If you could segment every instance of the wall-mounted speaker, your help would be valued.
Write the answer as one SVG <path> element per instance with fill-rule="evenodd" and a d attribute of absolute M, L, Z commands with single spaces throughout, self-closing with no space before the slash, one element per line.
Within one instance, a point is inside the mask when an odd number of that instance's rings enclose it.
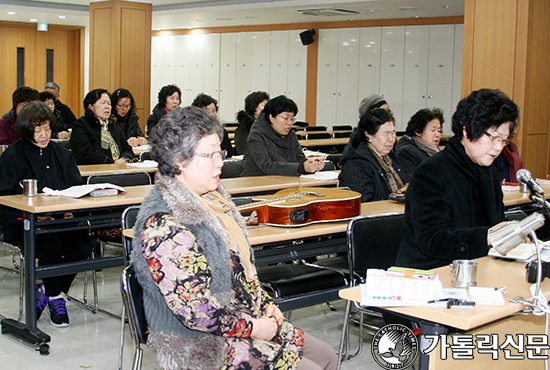
<path fill-rule="evenodd" d="M 300 33 L 300 35 L 301 41 L 304 46 L 306 46 L 313 43 L 314 42 L 314 38 L 313 37 L 316 33 L 314 29 L 310 29 L 312 30 L 307 30 Z"/>

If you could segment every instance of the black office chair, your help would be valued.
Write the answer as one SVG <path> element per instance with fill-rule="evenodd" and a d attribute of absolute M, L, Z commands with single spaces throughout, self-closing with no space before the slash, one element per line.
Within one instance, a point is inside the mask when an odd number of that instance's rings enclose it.
<path fill-rule="evenodd" d="M 296 136 L 298 140 L 302 140 L 303 139 L 303 135 L 299 133 L 296 133 Z"/>
<path fill-rule="evenodd" d="M 335 169 L 341 169 L 339 163 L 342 156 L 342 154 L 329 154 L 325 159 L 325 160 L 329 160 L 335 164 Z"/>
<path fill-rule="evenodd" d="M 326 171 L 337 170 L 336 166 L 332 161 L 326 160 L 324 162 L 325 166 L 324 167 L 321 171 Z"/>
<path fill-rule="evenodd" d="M 0 241 L 0 245 L 2 245 L 12 252 L 12 263 L 13 267 L 0 266 L 0 268 L 4 269 L 8 271 L 17 273 L 19 276 L 19 316 L 17 321 L 21 321 L 23 316 L 23 303 L 24 281 L 24 274 L 23 270 L 24 264 L 24 258 L 21 247 L 2 241 Z"/>
<path fill-rule="evenodd" d="M 307 126 L 306 128 L 305 126 L 305 131 L 327 131 L 327 127 L 325 126 Z"/>
<path fill-rule="evenodd" d="M 390 214 L 388 215 L 359 217 L 350 221 L 347 232 L 349 273 L 353 277 L 349 283 L 352 287 L 360 284 L 365 279 L 368 268 L 386 269 L 394 265 L 401 240 L 404 221 L 404 214 Z M 340 346 L 339 350 L 340 362 L 346 358 L 357 356 L 362 350 L 364 314 L 380 317 L 380 312 L 362 306 L 357 302 L 353 302 L 357 310 L 361 313 L 360 320 L 359 345 L 356 353 L 351 356 L 348 329 L 352 302 L 348 301 L 346 305 Z M 379 327 L 371 325 L 364 325 L 375 332 Z M 346 352 L 343 351 L 346 344 Z"/>
<path fill-rule="evenodd" d="M 240 174 L 242 169 L 242 161 L 232 160 L 226 160 L 228 161 L 224 161 L 223 168 L 222 166 L 220 178 L 230 178 L 239 177 Z"/>
<path fill-rule="evenodd" d="M 103 174 L 92 174 L 87 179 L 87 184 L 109 183 L 124 187 L 143 185 L 151 185 L 151 179 L 148 173 L 144 171 L 138 171 L 136 172 L 130 172 Z M 94 305 L 88 305 L 88 296 L 87 292 L 88 282 L 88 272 L 85 272 L 83 298 L 82 300 L 85 306 L 90 308 L 95 312 L 101 311 L 99 307 L 97 288 L 97 275 L 95 270 L 92 270 L 92 276 L 94 296 Z M 112 243 L 113 243 L 112 237 L 98 237 L 92 233 L 91 237 L 99 242 L 99 250 L 92 249 L 92 254 L 91 258 L 94 259 L 97 253 L 100 257 L 104 255 L 105 245 L 106 241 Z M 111 235 L 116 235 L 120 238 L 119 229 L 111 229 L 104 233 Z M 103 311 L 108 314 L 115 316 L 109 312 Z"/>
<path fill-rule="evenodd" d="M 350 125 L 336 125 L 332 127 L 333 132 L 334 131 L 338 131 L 353 130 L 353 127 Z"/>
<path fill-rule="evenodd" d="M 326 132 L 317 132 L 315 133 L 307 133 L 306 136 L 306 140 L 317 139 L 331 139 L 331 137 L 330 133 Z"/>
<path fill-rule="evenodd" d="M 69 150 L 71 150 L 70 140 L 60 140 L 62 141 L 57 141 L 56 143 L 64 147 Z"/>
<path fill-rule="evenodd" d="M 141 369 L 142 365 L 143 350 L 140 345 L 147 343 L 148 331 L 143 302 L 143 291 L 135 275 L 132 264 L 123 270 L 121 278 L 121 293 L 132 338 L 135 345 L 135 349 L 132 369 L 137 370 Z M 119 369 L 123 369 L 120 365 Z M 124 322 L 124 318 L 121 320 Z"/>
<path fill-rule="evenodd" d="M 144 162 L 146 160 L 151 160 L 151 152 L 147 151 L 148 152 L 142 152 L 139 157 L 139 161 L 142 162 Z"/>
<path fill-rule="evenodd" d="M 307 122 L 301 121 L 297 121 L 292 125 L 300 127 L 308 127 L 309 125 L 309 123 Z"/>
<path fill-rule="evenodd" d="M 347 138 L 351 137 L 352 132 L 334 132 L 333 135 L 334 138 Z"/>
<path fill-rule="evenodd" d="M 322 269 L 305 265 L 300 263 L 292 263 L 288 264 L 269 266 L 262 266 L 257 268 L 259 279 L 264 290 L 269 293 L 283 312 L 318 304 L 339 299 L 338 291 L 350 285 L 345 276 L 346 275 L 327 269 Z"/>
<path fill-rule="evenodd" d="M 126 301 L 124 301 L 125 290 L 124 289 L 124 281 L 128 287 L 132 285 L 129 281 L 133 276 L 128 272 L 123 272 L 121 283 L 123 300 L 121 319 L 120 347 L 119 352 L 119 370 L 122 370 L 124 338 L 124 331 L 126 319 L 128 319 L 130 330 L 136 349 L 134 357 L 134 369 L 136 369 L 136 359 L 139 357 L 140 364 L 137 368 L 141 368 L 141 354 L 142 350 L 138 346 L 146 342 L 146 332 L 140 330 L 140 332 L 145 334 L 135 334 L 136 330 L 132 326 L 132 317 L 129 310 L 126 307 Z M 135 224 L 139 211 L 139 206 L 131 206 L 124 210 L 121 216 L 121 226 L 122 230 L 132 229 Z M 122 235 L 122 241 L 125 267 L 129 267 L 130 256 L 132 248 L 132 238 Z M 133 316 L 138 317 L 133 312 Z M 142 342 L 140 338 L 145 338 Z M 135 327 L 139 324 L 134 323 Z"/>

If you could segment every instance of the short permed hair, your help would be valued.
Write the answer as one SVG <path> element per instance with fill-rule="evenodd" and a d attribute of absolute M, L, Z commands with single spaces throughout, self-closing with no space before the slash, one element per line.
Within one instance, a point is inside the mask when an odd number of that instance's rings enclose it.
<path fill-rule="evenodd" d="M 365 130 L 369 135 L 374 135 L 378 132 L 380 127 L 387 122 L 395 122 L 394 118 L 391 112 L 385 109 L 378 108 L 367 112 L 361 117 L 358 126 L 362 134 L 365 140 L 366 138 Z"/>
<path fill-rule="evenodd" d="M 423 108 L 416 112 L 410 119 L 407 125 L 406 134 L 411 137 L 418 135 L 423 133 L 428 123 L 435 119 L 439 120 L 442 126 L 444 122 L 443 110 L 439 108 L 435 108 L 431 109 L 427 108 Z"/>
<path fill-rule="evenodd" d="M 206 94 L 202 93 L 200 93 L 200 94 L 196 96 L 191 105 L 200 108 L 205 108 L 211 104 L 214 104 L 217 113 L 218 109 L 218 101 L 212 97 Z"/>
<path fill-rule="evenodd" d="M 245 101 L 244 109 L 249 115 L 254 116 L 255 111 L 259 104 L 266 100 L 269 101 L 269 97 L 270 98 L 268 93 L 263 91 L 255 91 L 250 94 L 245 98 L 244 103 Z"/>
<path fill-rule="evenodd" d="M 269 116 L 275 117 L 281 113 L 286 112 L 292 112 L 296 116 L 298 112 L 298 108 L 295 102 L 283 95 L 280 95 L 268 101 L 264 107 L 262 113 L 267 121 L 267 122 L 271 122 Z"/>
<path fill-rule="evenodd" d="M 221 142 L 223 135 L 223 127 L 217 119 L 204 110 L 197 107 L 188 106 L 186 107 L 178 107 L 169 114 L 164 115 L 149 136 L 149 143 L 151 147 L 151 158 L 158 162 L 158 170 L 161 174 L 173 177 L 181 173 L 176 163 L 183 163 L 183 167 L 192 159 L 195 154 L 198 143 L 204 137 L 213 134 L 217 134 Z"/>
<path fill-rule="evenodd" d="M 470 95 L 459 102 L 456 110 L 452 117 L 452 130 L 457 139 L 461 140 L 464 136 L 463 130 L 466 129 L 467 137 L 470 142 L 476 141 L 491 127 L 497 128 L 504 123 L 510 122 L 510 135 L 507 139 L 512 139 L 515 131 L 518 125 L 519 116 L 520 112 L 518 107 L 506 94 L 499 90 L 493 89 L 481 89 L 471 93 Z"/>
<path fill-rule="evenodd" d="M 158 103 L 161 108 L 165 108 L 167 98 L 177 92 L 181 103 L 181 95 L 182 95 L 181 91 L 179 87 L 175 85 L 167 85 L 162 87 L 158 94 Z"/>
<path fill-rule="evenodd" d="M 129 112 L 134 112 L 135 110 L 135 101 L 132 95 L 129 90 L 123 88 L 119 88 L 112 93 L 110 97 L 111 100 L 111 104 L 113 107 L 118 104 L 118 101 L 123 98 L 129 98 L 130 100 L 130 108 Z M 112 112 L 117 113 L 116 108 Z"/>
<path fill-rule="evenodd" d="M 39 100 L 39 95 L 38 91 L 30 87 L 26 86 L 21 86 L 15 90 L 12 95 L 12 107 L 14 111 L 19 104 L 23 102 L 30 102 Z"/>
<path fill-rule="evenodd" d="M 55 89 L 57 94 L 59 94 L 60 87 L 59 86 L 59 85 L 54 82 L 46 82 L 43 89 L 45 90 L 48 89 Z"/>
<path fill-rule="evenodd" d="M 57 128 L 56 119 L 49 108 L 41 101 L 33 101 L 23 107 L 17 117 L 16 124 L 16 132 L 23 138 L 35 142 L 34 138 L 35 128 L 41 125 L 47 121 L 49 122 L 52 132 L 56 132 Z"/>

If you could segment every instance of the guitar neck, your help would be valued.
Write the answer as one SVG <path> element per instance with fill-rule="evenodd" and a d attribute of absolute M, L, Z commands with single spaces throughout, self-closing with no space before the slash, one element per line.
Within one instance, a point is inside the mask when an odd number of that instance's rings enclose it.
<path fill-rule="evenodd" d="M 244 204 L 236 207 L 239 212 L 243 212 L 255 209 L 265 205 L 279 202 L 283 202 L 292 199 L 294 199 L 298 196 L 294 195 L 288 195 L 286 196 L 278 197 L 259 201 L 247 204 Z"/>

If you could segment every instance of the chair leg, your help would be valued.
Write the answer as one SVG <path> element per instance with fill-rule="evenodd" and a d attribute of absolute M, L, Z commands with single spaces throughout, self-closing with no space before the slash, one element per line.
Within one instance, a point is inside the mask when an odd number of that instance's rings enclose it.
<path fill-rule="evenodd" d="M 24 262 L 23 264 L 24 258 L 20 249 L 18 249 L 20 262 L 19 265 L 19 316 L 18 321 L 22 321 L 23 315 L 23 309 L 24 301 L 23 303 L 24 283 Z"/>
<path fill-rule="evenodd" d="M 134 357 L 133 365 L 132 369 L 135 370 L 141 370 L 142 366 L 143 349 L 142 351 L 142 349 L 138 347 L 136 350 Z"/>
<path fill-rule="evenodd" d="M 125 308 L 124 301 L 122 305 L 121 320 L 121 325 L 120 340 L 119 357 L 118 370 L 122 370 L 123 360 L 123 354 L 124 340 L 125 322 L 126 316 L 125 312 Z"/>
<path fill-rule="evenodd" d="M 349 353 L 349 348 L 344 353 L 344 346 L 346 342 L 349 347 L 348 326 L 349 321 L 348 318 L 351 308 L 351 301 L 347 301 L 345 310 L 343 326 L 342 331 L 342 335 L 341 339 L 338 353 L 339 359 L 338 366 L 338 370 L 340 370 L 341 362 L 346 359 Z"/>

